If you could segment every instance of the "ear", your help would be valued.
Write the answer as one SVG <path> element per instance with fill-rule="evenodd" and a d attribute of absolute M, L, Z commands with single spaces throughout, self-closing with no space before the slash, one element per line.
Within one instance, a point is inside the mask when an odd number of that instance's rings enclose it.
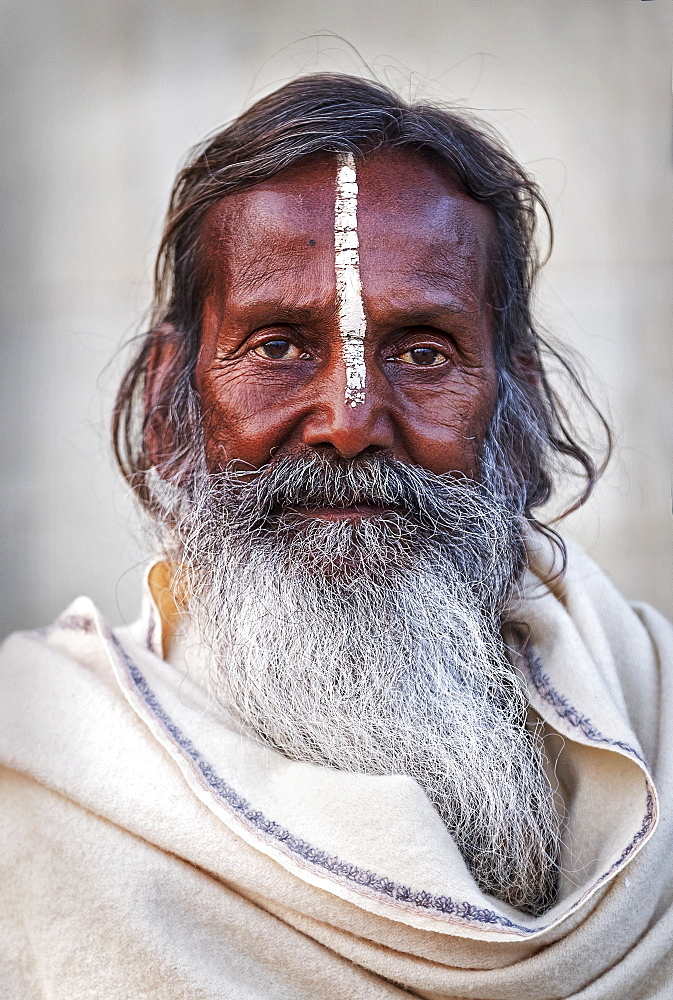
<path fill-rule="evenodd" d="M 164 323 L 153 330 L 147 356 L 143 396 L 145 449 L 151 463 L 161 475 L 168 471 L 176 442 L 171 417 L 171 404 L 177 376 L 184 362 L 184 341 L 179 332 L 170 324 Z"/>
<path fill-rule="evenodd" d="M 535 347 L 531 345 L 519 345 L 512 351 L 512 365 L 514 374 L 523 382 L 528 384 L 531 389 L 539 391 L 542 375 L 542 367 L 540 358 Z"/>

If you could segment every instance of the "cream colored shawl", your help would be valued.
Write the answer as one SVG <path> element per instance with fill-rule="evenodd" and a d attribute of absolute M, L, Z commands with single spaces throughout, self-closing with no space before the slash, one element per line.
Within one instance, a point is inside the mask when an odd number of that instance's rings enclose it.
<path fill-rule="evenodd" d="M 143 620 L 131 629 L 111 631 L 88 598 L 79 598 L 48 630 L 14 635 L 5 645 L 0 668 L 1 881 L 0 996 L 13 1000 L 108 1000 L 366 998 L 402 997 L 542 1000 L 572 996 L 584 1000 L 649 1000 L 673 996 L 673 629 L 655 611 L 626 603 L 592 562 L 573 546 L 565 582 L 552 593 L 531 572 L 516 619 L 529 625 L 531 644 L 524 664 L 531 706 L 560 739 L 557 772 L 569 813 L 560 899 L 546 915 L 532 919 L 480 892 L 443 824 L 421 788 L 409 778 L 349 774 L 288 760 L 248 739 L 212 710 L 183 641 L 163 660 L 162 615 L 148 593 Z"/>

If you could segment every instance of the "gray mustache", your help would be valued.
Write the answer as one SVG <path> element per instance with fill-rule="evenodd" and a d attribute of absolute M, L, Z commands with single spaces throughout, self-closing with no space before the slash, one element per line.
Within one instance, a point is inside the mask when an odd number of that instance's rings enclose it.
<path fill-rule="evenodd" d="M 483 486 L 458 473 L 438 475 L 405 464 L 386 455 L 373 454 L 350 460 L 328 453 L 315 452 L 275 459 L 254 473 L 242 473 L 234 486 L 230 473 L 225 473 L 228 490 L 234 490 L 239 514 L 253 522 L 263 522 L 296 507 L 317 508 L 346 508 L 359 505 L 385 508 L 411 518 L 419 525 L 429 530 L 452 531 L 460 521 L 466 527 L 476 500 L 481 499 L 478 510 L 483 517 L 483 502 L 491 498 Z"/>
<path fill-rule="evenodd" d="M 451 502 L 456 490 L 456 482 L 449 482 L 448 477 L 436 476 L 383 455 L 369 455 L 354 459 L 345 459 L 335 454 L 316 452 L 277 459 L 260 469 L 248 483 L 250 513 L 256 511 L 262 516 L 292 507 L 350 507 L 360 504 L 376 507 L 392 508 L 402 513 L 435 519 L 447 501 Z"/>

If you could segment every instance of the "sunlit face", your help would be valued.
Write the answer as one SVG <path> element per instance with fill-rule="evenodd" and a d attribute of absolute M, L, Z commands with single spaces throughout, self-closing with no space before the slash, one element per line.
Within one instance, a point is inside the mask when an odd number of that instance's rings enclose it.
<path fill-rule="evenodd" d="M 335 226 L 336 156 L 307 160 L 248 191 L 224 198 L 211 212 L 205 225 L 205 249 L 213 282 L 204 309 L 202 339 L 195 380 L 202 404 L 207 461 L 211 472 L 234 460 L 259 468 L 272 457 L 307 449 L 331 449 L 347 458 L 378 451 L 435 473 L 457 471 L 476 476 L 479 450 L 495 405 L 496 377 L 492 337 L 493 316 L 487 298 L 489 251 L 495 234 L 491 212 L 458 190 L 441 168 L 410 152 L 382 153 L 357 161 L 359 264 L 366 324 L 364 343 L 366 387 L 364 401 L 353 407 L 345 398 L 346 378 L 335 269 Z"/>

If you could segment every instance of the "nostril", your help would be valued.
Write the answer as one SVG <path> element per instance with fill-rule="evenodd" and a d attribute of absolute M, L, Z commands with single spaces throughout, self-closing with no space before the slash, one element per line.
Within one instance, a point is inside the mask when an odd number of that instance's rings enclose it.
<path fill-rule="evenodd" d="M 310 452 L 317 452 L 329 459 L 335 457 L 342 458 L 346 458 L 350 461 L 360 458 L 366 458 L 370 455 L 379 455 L 389 450 L 382 445 L 371 444 L 357 452 L 348 452 L 342 451 L 330 441 L 318 441 L 307 449 Z"/>
<path fill-rule="evenodd" d="M 342 458 L 354 459 L 384 452 L 387 449 L 382 446 L 373 444 L 366 447 L 360 451 L 354 454 L 350 452 L 346 453 L 342 451 L 335 445 L 328 441 L 312 443 L 309 450 L 315 452 L 322 454 L 329 458 L 333 456 L 338 456 Z"/>

